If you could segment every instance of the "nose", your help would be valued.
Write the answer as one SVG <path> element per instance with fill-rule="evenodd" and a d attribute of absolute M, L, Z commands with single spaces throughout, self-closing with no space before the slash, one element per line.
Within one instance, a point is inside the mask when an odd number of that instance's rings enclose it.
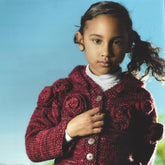
<path fill-rule="evenodd" d="M 114 55 L 111 44 L 107 43 L 109 44 L 105 44 L 105 45 L 102 52 L 102 56 L 110 58 L 110 57 L 114 57 Z"/>

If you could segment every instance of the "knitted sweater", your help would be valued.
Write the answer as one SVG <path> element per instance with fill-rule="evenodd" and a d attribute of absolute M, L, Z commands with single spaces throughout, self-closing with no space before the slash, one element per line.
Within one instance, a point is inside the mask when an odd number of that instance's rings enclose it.
<path fill-rule="evenodd" d="M 52 86 L 46 87 L 43 89 L 39 96 L 37 106 L 31 118 L 26 132 L 25 141 L 27 154 L 31 160 L 37 162 L 46 160 L 55 159 L 55 164 L 64 165 L 97 165 L 95 164 L 102 165 L 149 165 L 153 152 L 154 152 L 157 141 L 161 139 L 163 132 L 163 126 L 157 122 L 156 112 L 153 100 L 150 93 L 143 87 L 144 84 L 140 81 L 132 76 L 125 73 L 122 75 L 122 79 L 118 84 L 104 92 L 103 93 L 99 86 L 85 73 L 85 66 L 77 66 L 69 75 L 69 77 L 65 79 L 61 79 L 55 82 Z M 77 115 L 96 107 L 101 107 L 103 112 L 106 114 L 105 121 L 105 125 L 102 133 L 83 137 L 74 138 L 70 143 L 66 143 L 65 138 L 65 130 L 69 121 Z"/>

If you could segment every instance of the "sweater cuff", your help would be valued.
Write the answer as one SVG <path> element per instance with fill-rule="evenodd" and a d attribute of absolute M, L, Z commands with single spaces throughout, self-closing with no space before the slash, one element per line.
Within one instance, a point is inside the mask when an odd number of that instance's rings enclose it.
<path fill-rule="evenodd" d="M 73 138 L 70 137 L 66 129 L 65 132 L 65 139 L 68 144 L 71 140 L 72 141 Z"/>
<path fill-rule="evenodd" d="M 146 137 L 146 139 L 150 144 L 154 144 L 158 141 L 162 139 L 163 133 L 163 129 L 164 131 L 163 126 L 163 125 L 159 123 L 155 123 L 151 125 L 149 129 L 149 131 Z"/>

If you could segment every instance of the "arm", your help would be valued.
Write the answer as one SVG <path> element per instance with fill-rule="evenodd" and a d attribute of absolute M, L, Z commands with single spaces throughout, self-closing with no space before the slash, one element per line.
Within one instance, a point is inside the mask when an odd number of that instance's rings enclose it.
<path fill-rule="evenodd" d="M 149 161 L 152 165 L 151 161 L 153 160 L 152 156 L 154 152 L 156 144 L 159 140 L 161 140 L 163 133 L 163 125 L 159 123 L 157 123 L 157 118 L 156 111 L 153 99 L 150 97 L 146 97 L 146 98 L 141 100 L 140 102 L 135 104 L 135 108 L 137 109 L 137 113 L 135 115 L 137 125 L 135 126 L 134 130 L 136 130 L 136 132 L 134 138 L 134 145 L 136 150 L 135 153 L 137 152 L 136 157 L 137 155 L 137 160 L 139 160 L 147 164 Z"/>
<path fill-rule="evenodd" d="M 157 122 L 157 117 L 156 110 L 153 99 L 151 97 L 150 99 L 144 100 L 141 102 L 136 104 L 136 109 L 142 113 L 145 124 L 144 129 L 145 127 L 145 134 L 144 138 L 146 142 L 150 144 L 154 144 L 158 142 L 157 141 L 161 140 L 163 133 L 163 125 Z"/>
<path fill-rule="evenodd" d="M 40 161 L 53 159 L 58 157 L 62 157 L 64 153 L 63 146 L 65 142 L 64 135 L 65 137 L 65 131 L 67 123 L 70 121 L 70 118 L 62 118 L 60 117 L 61 105 L 60 105 L 57 97 L 53 94 L 53 90 L 52 87 L 46 87 L 41 93 L 39 96 L 38 100 L 38 104 L 32 116 L 27 129 L 25 137 L 26 149 L 27 154 L 32 161 L 36 161 L 36 162 Z M 69 152 L 69 148 L 67 151 Z M 71 143 L 74 144 L 74 142 Z"/>

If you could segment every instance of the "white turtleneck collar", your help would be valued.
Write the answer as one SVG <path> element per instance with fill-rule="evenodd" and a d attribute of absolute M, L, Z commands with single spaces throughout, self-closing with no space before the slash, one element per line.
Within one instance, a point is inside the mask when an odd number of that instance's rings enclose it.
<path fill-rule="evenodd" d="M 86 67 L 86 73 L 95 83 L 99 85 L 103 92 L 111 88 L 117 84 L 121 79 L 121 68 L 116 72 L 112 74 L 107 74 L 99 76 L 96 75 L 91 72 L 89 68 L 89 63 Z"/>

